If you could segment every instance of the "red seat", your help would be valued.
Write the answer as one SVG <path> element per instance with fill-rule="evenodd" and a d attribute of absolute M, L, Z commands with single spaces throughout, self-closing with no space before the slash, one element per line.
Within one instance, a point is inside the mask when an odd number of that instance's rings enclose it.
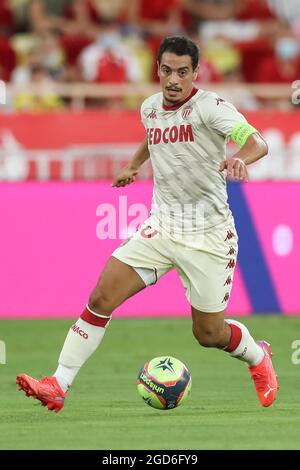
<path fill-rule="evenodd" d="M 11 74 L 16 65 L 16 55 L 13 49 L 11 48 L 9 39 L 5 37 L 0 37 L 0 78 L 5 81 L 9 81 L 10 79 Z"/>
<path fill-rule="evenodd" d="M 64 36 L 61 41 L 62 46 L 64 50 L 67 62 L 72 65 L 75 65 L 77 61 L 79 55 L 84 48 L 90 45 L 93 41 L 85 37 L 81 36 Z"/>
<path fill-rule="evenodd" d="M 258 77 L 257 78 L 258 71 L 262 63 L 267 59 L 273 54 L 273 49 L 268 43 L 268 42 L 262 39 L 258 39 L 258 40 L 246 42 L 238 43 L 236 45 L 241 53 L 242 59 L 242 73 L 245 81 L 250 82 L 256 82 Z"/>
<path fill-rule="evenodd" d="M 10 34 L 14 33 L 16 29 L 16 25 L 14 15 L 12 11 L 7 4 L 5 0 L 0 0 L 0 35 L 3 34 L 7 35 Z"/>

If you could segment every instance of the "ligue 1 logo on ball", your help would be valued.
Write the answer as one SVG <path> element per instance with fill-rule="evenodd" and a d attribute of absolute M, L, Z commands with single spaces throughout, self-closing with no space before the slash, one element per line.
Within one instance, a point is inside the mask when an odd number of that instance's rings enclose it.
<path fill-rule="evenodd" d="M 182 110 L 182 115 L 183 119 L 187 119 L 190 115 L 193 109 L 191 105 L 187 106 Z"/>

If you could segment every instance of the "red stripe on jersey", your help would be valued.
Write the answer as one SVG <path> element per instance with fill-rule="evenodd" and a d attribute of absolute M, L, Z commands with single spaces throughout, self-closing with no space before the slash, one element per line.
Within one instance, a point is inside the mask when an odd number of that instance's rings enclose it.
<path fill-rule="evenodd" d="M 178 109 L 186 103 L 199 91 L 198 89 L 194 87 L 190 95 L 183 101 L 175 105 L 169 106 L 163 104 L 163 109 L 167 111 L 172 111 Z"/>

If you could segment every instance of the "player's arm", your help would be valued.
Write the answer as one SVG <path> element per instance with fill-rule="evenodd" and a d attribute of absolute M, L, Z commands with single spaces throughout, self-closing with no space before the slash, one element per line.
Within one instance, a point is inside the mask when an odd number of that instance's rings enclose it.
<path fill-rule="evenodd" d="M 121 187 L 125 186 L 134 182 L 139 169 L 143 163 L 149 159 L 150 155 L 148 147 L 148 142 L 146 137 L 145 139 L 141 144 L 134 155 L 132 159 L 125 168 L 121 170 L 121 172 L 117 175 L 113 181 L 112 186 L 115 187 Z"/>
<path fill-rule="evenodd" d="M 246 165 L 248 165 L 257 161 L 268 153 L 268 145 L 258 131 L 247 123 L 241 123 L 234 127 L 231 136 L 232 140 L 241 148 L 237 153 L 223 161 L 220 165 L 220 171 L 227 170 L 227 177 L 230 179 L 244 181 L 248 181 L 248 173 Z"/>

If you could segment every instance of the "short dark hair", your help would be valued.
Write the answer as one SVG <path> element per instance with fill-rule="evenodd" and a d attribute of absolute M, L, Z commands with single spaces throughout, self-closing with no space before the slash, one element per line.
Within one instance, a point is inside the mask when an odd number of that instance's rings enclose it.
<path fill-rule="evenodd" d="M 199 62 L 199 50 L 197 46 L 194 42 L 187 38 L 182 36 L 174 36 L 172 37 L 168 37 L 163 40 L 159 48 L 158 55 L 158 61 L 160 65 L 161 59 L 164 52 L 170 52 L 175 54 L 179 56 L 185 55 L 189 55 L 191 58 L 193 70 L 195 70 Z"/>

